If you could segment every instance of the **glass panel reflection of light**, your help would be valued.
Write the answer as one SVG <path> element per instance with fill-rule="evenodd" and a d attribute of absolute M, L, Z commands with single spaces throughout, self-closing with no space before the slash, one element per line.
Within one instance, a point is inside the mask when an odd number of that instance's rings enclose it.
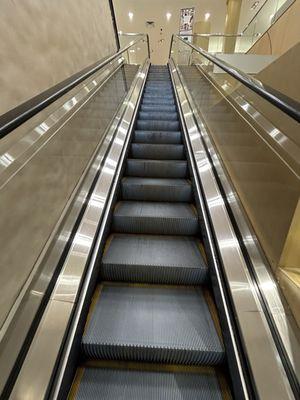
<path fill-rule="evenodd" d="M 215 208 L 213 207 L 223 206 L 224 204 L 223 198 L 221 196 L 217 196 L 212 198 L 207 200 L 207 201 L 209 208 Z"/>
<path fill-rule="evenodd" d="M 3 166 L 7 167 L 9 165 L 15 160 L 14 157 L 13 157 L 8 153 L 4 153 L 0 158 L 0 162 Z"/>
<path fill-rule="evenodd" d="M 238 244 L 237 240 L 232 238 L 228 239 L 223 239 L 218 241 L 219 246 L 221 249 L 228 248 L 235 248 Z"/>
<path fill-rule="evenodd" d="M 92 237 L 85 235 L 84 235 L 80 233 L 75 234 L 74 243 L 84 247 L 89 248 L 91 246 L 92 242 Z"/>
<path fill-rule="evenodd" d="M 98 196 L 100 195 L 93 194 L 90 199 L 89 204 L 92 206 L 97 208 L 102 209 L 104 204 L 104 200 L 105 200 L 103 196 Z"/>
<path fill-rule="evenodd" d="M 103 168 L 103 172 L 110 175 L 113 175 L 115 170 L 113 167 L 113 169 L 107 166 L 104 166 Z"/>
<path fill-rule="evenodd" d="M 117 166 L 117 162 L 114 160 L 108 157 L 106 161 L 107 164 L 113 167 L 116 167 Z"/>

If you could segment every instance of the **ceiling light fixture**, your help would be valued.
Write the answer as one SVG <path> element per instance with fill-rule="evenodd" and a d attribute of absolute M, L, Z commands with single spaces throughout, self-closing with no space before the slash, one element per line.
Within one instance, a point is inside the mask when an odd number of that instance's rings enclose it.
<path fill-rule="evenodd" d="M 133 15 L 135 15 L 131 12 L 129 12 L 128 15 L 130 20 L 132 20 L 133 19 Z"/>
<path fill-rule="evenodd" d="M 167 12 L 166 15 L 167 20 L 169 21 L 172 15 L 170 12 Z"/>
<path fill-rule="evenodd" d="M 205 21 L 207 21 L 210 17 L 211 14 L 208 12 L 206 14 L 205 12 L 204 18 L 205 16 Z"/>
<path fill-rule="evenodd" d="M 256 1 L 252 4 L 251 9 L 252 10 L 253 10 L 259 5 L 259 1 Z"/>

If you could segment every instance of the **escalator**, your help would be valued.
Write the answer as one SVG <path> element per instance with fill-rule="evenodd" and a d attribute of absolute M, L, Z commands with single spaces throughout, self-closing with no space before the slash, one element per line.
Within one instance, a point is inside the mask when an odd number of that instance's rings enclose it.
<path fill-rule="evenodd" d="M 109 231 L 99 267 L 100 273 L 98 285 L 92 299 L 81 343 L 81 353 L 76 374 L 69 395 L 70 399 L 231 399 L 229 378 L 226 372 L 226 355 L 220 326 L 211 288 L 209 267 L 200 233 L 197 200 L 194 195 L 192 179 L 169 73 L 166 66 L 151 66 L 149 72 L 128 155 L 124 167 L 124 173 L 118 189 L 118 198 L 112 212 Z"/>

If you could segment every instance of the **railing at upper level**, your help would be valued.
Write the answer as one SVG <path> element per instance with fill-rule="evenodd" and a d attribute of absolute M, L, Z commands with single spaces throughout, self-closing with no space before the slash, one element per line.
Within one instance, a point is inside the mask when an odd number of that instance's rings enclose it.
<path fill-rule="evenodd" d="M 295 0 L 266 0 L 263 4 L 254 15 L 245 28 L 243 29 L 242 33 L 246 39 L 243 44 L 245 51 L 248 51 L 259 38 L 274 24 L 287 9 Z"/>
<path fill-rule="evenodd" d="M 196 46 L 188 41 L 183 39 L 180 35 L 175 35 L 177 39 L 193 50 L 196 54 L 198 53 L 205 61 L 203 63 L 209 62 L 218 67 L 251 90 L 255 92 L 294 119 L 298 122 L 300 122 L 300 103 L 288 97 L 276 90 L 251 77 L 251 76 L 236 68 L 212 54 L 206 51 L 202 48 Z M 172 53 L 172 49 L 174 38 L 173 34 L 170 47 L 170 56 Z"/>

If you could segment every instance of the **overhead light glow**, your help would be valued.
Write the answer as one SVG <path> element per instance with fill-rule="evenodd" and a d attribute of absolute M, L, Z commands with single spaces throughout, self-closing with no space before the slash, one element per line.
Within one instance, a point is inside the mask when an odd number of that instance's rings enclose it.
<path fill-rule="evenodd" d="M 133 15 L 135 15 L 131 12 L 129 12 L 128 15 L 130 20 L 132 20 L 133 19 Z"/>
<path fill-rule="evenodd" d="M 253 10 L 259 5 L 259 1 L 256 1 L 252 4 L 251 9 L 252 10 Z"/>
<path fill-rule="evenodd" d="M 170 12 L 167 12 L 166 15 L 167 20 L 169 21 L 172 15 Z"/>
<path fill-rule="evenodd" d="M 206 13 L 205 13 L 204 17 L 205 15 L 205 21 L 207 21 L 210 17 L 211 14 L 208 12 Z"/>

